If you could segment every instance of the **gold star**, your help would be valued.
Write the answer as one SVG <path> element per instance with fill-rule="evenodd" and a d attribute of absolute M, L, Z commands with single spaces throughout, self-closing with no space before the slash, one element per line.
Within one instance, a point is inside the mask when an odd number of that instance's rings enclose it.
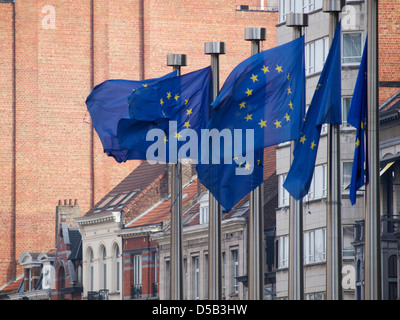
<path fill-rule="evenodd" d="M 188 109 L 190 110 L 187 110 L 187 115 L 189 115 L 189 116 L 193 114 L 192 109 Z"/>
<path fill-rule="evenodd" d="M 319 88 L 320 86 L 321 88 L 322 84 L 318 84 L 317 88 L 316 86 L 316 92 Z"/>
<path fill-rule="evenodd" d="M 247 114 L 246 118 L 245 116 L 246 121 L 252 120 L 252 114 Z"/>
<path fill-rule="evenodd" d="M 293 104 L 290 100 L 289 107 L 290 105 L 290 109 L 293 109 Z"/>
<path fill-rule="evenodd" d="M 289 122 L 290 122 L 290 117 L 287 113 L 285 116 L 286 121 Z"/>
<path fill-rule="evenodd" d="M 187 122 L 184 123 L 186 124 L 182 125 L 187 128 L 187 129 L 191 126 L 188 120 Z"/>
<path fill-rule="evenodd" d="M 167 94 L 167 98 L 170 99 L 171 97 L 171 93 L 169 91 Z"/>
<path fill-rule="evenodd" d="M 314 141 L 313 141 L 311 145 L 311 149 L 313 150 L 316 145 Z"/>
<path fill-rule="evenodd" d="M 277 128 L 281 127 L 281 121 L 280 123 L 277 119 L 274 124 L 276 125 L 276 129 Z"/>
<path fill-rule="evenodd" d="M 189 101 L 188 99 L 185 99 L 185 105 L 187 105 Z"/>
<path fill-rule="evenodd" d="M 258 76 L 253 74 L 252 75 L 251 79 L 253 80 L 253 83 L 257 81 L 258 81 Z"/>
<path fill-rule="evenodd" d="M 166 116 L 163 110 L 162 112 L 163 116 L 166 117 Z"/>
<path fill-rule="evenodd" d="M 242 162 L 240 163 L 239 164 L 239 169 L 242 165 Z"/>
<path fill-rule="evenodd" d="M 288 73 L 287 78 L 287 80 L 290 80 L 290 73 Z"/>
<path fill-rule="evenodd" d="M 266 122 L 268 121 L 263 121 L 262 118 L 258 124 L 260 125 L 260 128 L 266 127 Z"/>
<path fill-rule="evenodd" d="M 270 72 L 269 69 L 269 67 L 264 65 L 262 69 L 261 69 L 264 73 L 265 75 L 266 72 Z"/>
<path fill-rule="evenodd" d="M 306 137 L 304 136 L 303 135 L 300 139 L 300 143 L 304 144 L 306 140 Z"/>
<path fill-rule="evenodd" d="M 232 159 L 234 160 L 238 160 L 238 157 L 237 156 Z"/>
<path fill-rule="evenodd" d="M 167 136 L 164 136 L 164 143 L 168 142 Z"/>
<path fill-rule="evenodd" d="M 259 158 L 257 161 L 257 165 L 261 165 L 261 160 Z"/>
<path fill-rule="evenodd" d="M 164 102 L 162 98 L 161 97 L 160 101 L 161 107 L 164 103 Z"/>
<path fill-rule="evenodd" d="M 147 87 L 148 85 L 147 84 L 143 84 L 143 87 Z"/>
<path fill-rule="evenodd" d="M 364 123 L 362 121 L 360 124 L 361 129 L 364 129 Z"/>
<path fill-rule="evenodd" d="M 176 93 L 174 98 L 177 102 L 180 96 L 177 94 Z"/>
<path fill-rule="evenodd" d="M 246 92 L 245 92 L 247 95 L 248 96 L 252 95 L 252 91 L 254 90 L 250 90 L 248 87 Z"/>
<path fill-rule="evenodd" d="M 360 145 L 360 141 L 357 137 L 356 146 L 357 147 L 361 146 Z"/>
<path fill-rule="evenodd" d="M 292 93 L 290 85 L 287 90 L 289 92 L 286 94 L 290 95 L 288 94 L 292 94 Z"/>
<path fill-rule="evenodd" d="M 278 66 L 274 69 L 278 71 L 278 75 L 280 72 L 283 72 L 282 67 L 283 66 L 279 66 L 277 65 Z"/>
<path fill-rule="evenodd" d="M 179 141 L 179 137 L 180 139 L 182 137 L 180 133 L 178 132 L 179 133 L 175 133 L 175 139 L 176 137 Z"/>
<path fill-rule="evenodd" d="M 241 102 L 243 103 L 239 104 L 240 105 L 240 109 L 245 108 L 245 106 L 246 102 Z"/>
<path fill-rule="evenodd" d="M 250 169 L 251 165 L 247 163 L 245 165 L 245 169 L 250 171 Z"/>

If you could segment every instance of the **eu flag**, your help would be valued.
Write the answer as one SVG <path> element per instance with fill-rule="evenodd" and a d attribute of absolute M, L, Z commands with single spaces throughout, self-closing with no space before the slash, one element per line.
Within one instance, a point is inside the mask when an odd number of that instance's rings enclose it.
<path fill-rule="evenodd" d="M 175 71 L 159 78 L 140 81 L 122 80 L 108 80 L 96 86 L 89 95 L 86 100 L 87 109 L 91 117 L 93 126 L 97 133 L 102 143 L 104 151 L 108 156 L 113 156 L 117 162 L 125 161 L 128 153 L 126 150 L 121 150 L 118 142 L 117 133 L 117 128 L 119 120 L 129 116 L 129 111 L 128 98 L 132 91 L 141 87 L 153 85 L 159 81 L 176 76 L 177 72 Z"/>
<path fill-rule="evenodd" d="M 356 136 L 355 148 L 352 171 L 350 187 L 350 200 L 353 206 L 356 202 L 356 192 L 368 181 L 368 170 L 366 170 L 365 145 L 365 132 L 367 120 L 367 45 L 367 41 L 366 41 L 362 58 L 356 83 L 350 108 L 348 116 L 347 122 L 357 129 Z"/>
<path fill-rule="evenodd" d="M 339 23 L 336 29 L 329 53 L 319 80 L 302 126 L 300 137 L 296 142 L 293 152 L 293 161 L 283 186 L 291 195 L 295 199 L 299 201 L 308 193 L 314 170 L 321 130 L 323 123 L 337 124 L 341 124 L 341 61 L 340 40 L 341 29 Z"/>
<path fill-rule="evenodd" d="M 154 85 L 137 89 L 129 96 L 129 112 L 130 118 L 120 119 L 118 127 L 118 137 L 121 148 L 130 151 L 146 152 L 150 151 L 151 145 L 155 144 L 154 153 L 148 153 L 147 160 L 156 160 L 176 163 L 178 158 L 191 158 L 197 160 L 198 154 L 199 138 L 201 134 L 201 129 L 205 128 L 209 120 L 210 114 L 211 66 L 183 75 L 163 80 Z M 150 137 L 137 125 L 141 123 L 147 123 L 150 129 L 159 129 L 158 132 L 153 130 L 154 136 Z M 185 153 L 185 144 L 188 148 Z"/>
<path fill-rule="evenodd" d="M 304 115 L 305 97 L 304 36 L 293 41 L 269 50 L 264 51 L 252 56 L 241 63 L 231 72 L 221 89 L 220 93 L 212 104 L 211 118 L 206 129 L 210 132 L 219 133 L 223 144 L 207 148 L 208 137 L 203 134 L 202 139 L 201 159 L 196 167 L 200 181 L 205 185 L 221 205 L 228 211 L 247 194 L 263 182 L 263 151 L 265 147 L 293 139 L 299 136 L 301 121 Z"/>

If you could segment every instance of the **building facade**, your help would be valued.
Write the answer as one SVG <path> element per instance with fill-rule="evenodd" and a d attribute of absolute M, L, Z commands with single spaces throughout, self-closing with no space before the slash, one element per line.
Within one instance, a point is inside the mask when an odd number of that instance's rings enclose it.
<path fill-rule="evenodd" d="M 360 224 L 364 219 L 365 208 L 364 201 L 364 188 L 357 193 L 357 202 L 353 207 L 349 200 L 349 188 L 354 150 L 355 130 L 346 122 L 367 33 L 367 22 L 366 1 L 347 1 L 340 15 L 342 23 L 341 43 L 342 75 L 342 124 L 340 128 L 340 170 L 342 229 L 342 289 L 343 299 L 354 299 L 361 296 L 360 278 L 363 268 L 363 249 L 360 249 Z M 323 125 L 314 174 L 309 193 L 303 200 L 304 280 L 304 299 L 326 299 L 326 253 L 327 241 L 326 236 L 327 184 L 327 127 Z M 279 10 L 279 23 L 277 27 L 277 37 L 278 45 L 292 40 L 292 29 L 286 26 L 286 14 L 290 12 L 309 13 L 309 26 L 302 29 L 305 37 L 306 81 L 306 106 L 310 104 L 329 50 L 329 13 L 322 12 L 322 0 L 299 1 L 281 0 Z M 277 297 L 283 299 L 288 297 L 289 227 L 289 194 L 282 186 L 290 167 L 290 144 L 283 144 L 277 147 L 277 173 L 279 181 L 279 204 L 276 212 L 277 228 L 277 252 L 276 269 Z M 399 5 L 389 1 L 379 1 L 379 8 L 379 62 L 380 98 L 381 102 L 388 98 L 388 94 L 394 94 L 399 78 L 388 72 L 388 67 L 398 60 L 398 52 L 387 53 L 388 48 L 392 46 L 400 34 L 400 30 L 391 27 L 394 12 L 399 12 Z M 390 255 L 384 253 L 382 262 L 385 266 Z M 388 28 L 394 33 L 391 41 L 388 36 Z M 396 134 L 392 129 L 391 138 Z"/>
<path fill-rule="evenodd" d="M 17 262 L 22 252 L 46 252 L 48 243 L 54 243 L 54 208 L 59 199 L 77 199 L 82 208 L 82 213 L 86 213 L 139 164 L 136 160 L 119 165 L 105 155 L 99 139 L 90 124 L 90 118 L 86 110 L 85 100 L 94 86 L 108 79 L 142 80 L 161 76 L 172 70 L 166 64 L 166 56 L 170 53 L 187 54 L 188 66 L 181 69 L 183 74 L 210 65 L 210 57 L 204 54 L 204 43 L 210 41 L 222 41 L 226 43 L 226 54 L 221 57 L 220 70 L 221 83 L 234 67 L 250 55 L 250 44 L 244 41 L 244 28 L 249 27 L 266 27 L 268 36 L 261 44 L 263 49 L 276 46 L 275 26 L 277 21 L 277 0 L 210 1 L 174 1 L 166 3 L 160 0 L 86 1 L 75 2 L 60 0 L 50 3 L 22 0 L 5 0 L 0 2 L 1 51 L 0 66 L 0 108 L 2 116 L 0 120 L 0 139 L 2 145 L 0 179 L 0 188 L 3 198 L 0 204 L 2 241 L 0 245 L 0 285 L 16 278 L 22 269 Z"/>

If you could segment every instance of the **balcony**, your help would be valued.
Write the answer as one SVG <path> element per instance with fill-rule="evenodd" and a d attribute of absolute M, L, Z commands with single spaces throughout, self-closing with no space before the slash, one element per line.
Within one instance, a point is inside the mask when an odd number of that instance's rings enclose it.
<path fill-rule="evenodd" d="M 87 298 L 87 300 L 109 300 L 109 290 L 105 289 L 101 289 L 103 290 L 95 291 L 88 291 Z"/>
<path fill-rule="evenodd" d="M 389 234 L 394 234 L 396 230 L 399 230 L 400 222 L 400 215 L 382 215 L 381 218 L 381 228 L 382 236 Z"/>
<path fill-rule="evenodd" d="M 140 299 L 142 296 L 142 284 L 135 284 L 131 286 L 131 295 L 132 299 Z"/>

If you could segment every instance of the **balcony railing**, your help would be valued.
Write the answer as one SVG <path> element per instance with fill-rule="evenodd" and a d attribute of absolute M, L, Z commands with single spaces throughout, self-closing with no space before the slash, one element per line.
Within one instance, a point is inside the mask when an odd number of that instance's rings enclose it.
<path fill-rule="evenodd" d="M 109 300 L 109 290 L 105 289 L 101 289 L 103 290 L 95 291 L 88 291 L 87 298 L 87 300 Z"/>
<path fill-rule="evenodd" d="M 131 293 L 132 299 L 140 299 L 142 296 L 142 284 L 135 284 L 131 286 Z"/>
<path fill-rule="evenodd" d="M 383 233 L 387 233 L 391 234 L 395 232 L 397 228 L 397 230 L 399 230 L 400 222 L 400 215 L 382 215 L 381 218 L 381 232 Z"/>

